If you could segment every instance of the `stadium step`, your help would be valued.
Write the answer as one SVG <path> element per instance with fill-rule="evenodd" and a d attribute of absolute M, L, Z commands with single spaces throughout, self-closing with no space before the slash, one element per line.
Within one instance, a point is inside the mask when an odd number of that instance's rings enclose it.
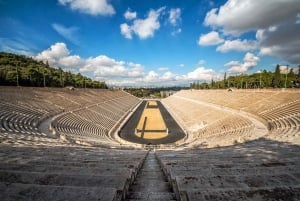
<path fill-rule="evenodd" d="M 142 201 L 169 201 L 176 200 L 175 195 L 170 187 L 167 179 L 163 173 L 154 152 L 150 151 L 147 157 L 144 162 L 142 167 L 138 173 L 136 179 L 131 186 L 128 193 L 126 201 L 133 201 L 137 200 Z"/>

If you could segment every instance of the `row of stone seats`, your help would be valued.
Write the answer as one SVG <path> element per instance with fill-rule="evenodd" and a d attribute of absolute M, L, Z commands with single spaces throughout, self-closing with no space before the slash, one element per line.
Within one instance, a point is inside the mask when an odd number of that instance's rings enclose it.
<path fill-rule="evenodd" d="M 190 132 L 196 132 L 207 124 L 211 122 L 212 121 L 216 121 L 218 120 L 229 114 L 227 112 L 218 110 L 215 110 L 209 107 L 208 107 L 184 100 L 184 99 L 177 98 L 177 96 L 172 96 L 166 99 L 162 99 L 161 101 L 168 109 L 176 112 L 176 116 L 178 116 L 185 125 L 183 126 Z"/>
<path fill-rule="evenodd" d="M 259 121 L 261 121 L 267 125 L 270 131 L 271 137 L 278 139 L 278 137 L 289 141 L 293 141 L 293 139 L 299 140 L 300 126 L 299 122 L 300 116 L 300 94 L 299 90 L 234 90 L 230 92 L 225 90 L 183 90 L 168 98 L 172 100 L 165 101 L 175 113 L 179 114 L 178 116 L 190 115 L 190 110 L 193 109 L 192 106 L 187 106 L 187 102 L 186 104 L 179 103 L 184 106 L 176 109 L 176 102 L 178 98 L 175 101 L 175 96 L 185 99 L 196 101 L 211 103 L 215 104 L 216 106 L 230 108 L 247 112 L 249 112 L 256 116 Z M 190 122 L 189 120 L 183 119 L 183 123 Z M 195 117 L 194 113 L 198 110 L 195 108 L 192 116 Z M 224 116 L 221 112 L 219 116 Z M 244 130 L 248 133 L 248 129 Z M 207 127 L 210 131 L 209 127 Z"/>
<path fill-rule="evenodd" d="M 1 109 L 0 112 L 0 120 L 1 122 L 0 127 L 2 132 L 14 132 L 21 133 L 34 134 L 38 134 L 37 127 L 40 122 L 46 117 L 47 117 L 48 113 L 35 110 L 31 108 L 25 107 L 18 105 L 13 105 L 9 103 L 0 102 Z"/>
<path fill-rule="evenodd" d="M 20 134 L 19 140 L 32 138 L 32 135 L 39 136 L 47 136 L 38 130 L 39 125 L 43 120 L 61 113 L 67 113 L 71 116 L 61 115 L 61 120 L 65 124 L 57 124 L 58 120 L 53 123 L 62 126 L 57 129 L 64 135 L 66 134 L 74 136 L 78 135 L 81 141 L 86 134 L 90 140 L 94 135 L 106 142 L 114 141 L 108 136 L 109 131 L 113 128 L 116 123 L 122 119 L 123 115 L 141 100 L 122 91 L 116 90 L 88 89 L 77 89 L 73 90 L 56 88 L 48 88 L 0 87 L 0 122 L 1 140 L 11 140 L 19 136 L 15 135 L 11 139 L 8 134 Z M 90 118 L 97 116 L 96 118 Z"/>
<path fill-rule="evenodd" d="M 296 119 L 300 118 L 300 98 L 299 100 L 291 102 L 287 104 L 281 105 L 259 113 L 259 115 L 268 121 L 279 121 L 282 119 L 286 119 L 288 125 L 285 126 L 288 127 L 296 127 L 300 126 L 298 120 Z"/>
<path fill-rule="evenodd" d="M 8 146 L 0 143 L 0 200 L 6 201 L 27 200 L 77 200 L 82 201 L 86 200 L 97 201 L 113 201 L 124 200 L 130 186 L 133 182 L 147 154 L 147 151 L 121 150 L 108 150 L 101 148 L 82 147 L 73 145 L 65 146 L 54 146 L 51 143 L 46 146 L 39 146 L 35 145 L 29 146 Z"/>
<path fill-rule="evenodd" d="M 254 127 L 253 123 L 248 119 L 241 116 L 228 111 L 217 108 L 211 107 L 196 101 L 193 99 L 186 99 L 181 96 L 176 94 L 166 99 L 163 99 L 162 101 L 168 109 L 173 111 L 181 120 L 178 122 L 183 122 L 184 126 L 183 127 L 187 130 L 189 137 L 188 143 L 193 146 L 197 146 L 201 144 L 205 144 L 208 146 L 212 146 L 232 144 L 239 141 L 243 141 L 247 139 L 253 131 Z"/>
<path fill-rule="evenodd" d="M 252 134 L 254 126 L 251 121 L 243 117 L 236 115 L 228 115 L 221 119 L 216 121 L 203 128 L 197 133 L 193 135 L 193 142 L 189 143 L 193 146 L 201 144 L 207 144 L 211 146 L 217 146 L 221 144 L 224 145 L 232 144 L 238 142 L 244 141 Z"/>
<path fill-rule="evenodd" d="M 239 201 L 244 200 L 288 200 L 295 201 L 300 199 L 300 176 L 299 172 L 300 166 L 299 146 L 283 143 L 261 138 L 261 139 L 246 143 L 228 147 L 178 151 L 155 151 L 160 162 L 164 172 L 168 177 L 171 185 L 172 185 L 178 200 L 187 200 L 191 201 L 195 200 L 235 200 Z"/>
<path fill-rule="evenodd" d="M 300 93 L 298 89 L 292 90 L 273 90 L 269 89 L 253 90 L 248 90 L 234 89 L 233 91 L 221 90 L 184 90 L 180 91 L 177 95 L 207 102 L 236 109 L 241 111 L 241 109 L 254 114 L 258 114 L 263 111 L 278 107 L 278 106 L 286 104 L 295 101 L 299 100 Z"/>
<path fill-rule="evenodd" d="M 64 115 L 59 118 L 56 123 L 52 122 L 52 124 L 54 128 L 58 132 L 68 133 L 75 134 L 80 134 L 84 132 L 85 132 L 90 135 L 98 135 L 100 136 L 106 132 L 108 131 L 105 128 L 101 127 L 96 124 L 93 124 L 80 116 L 73 113 L 69 113 L 66 115 Z"/>
<path fill-rule="evenodd" d="M 118 97 L 110 95 L 110 99 L 106 99 L 102 102 L 95 103 L 90 106 L 83 107 L 73 111 L 67 112 L 60 116 L 55 119 L 52 123 L 52 127 L 57 134 L 66 136 L 69 139 L 76 140 L 76 138 L 83 141 L 87 141 L 97 143 L 108 145 L 114 145 L 118 144 L 110 135 L 110 133 L 116 124 L 126 116 L 128 112 L 134 108 L 140 101 L 139 99 L 128 94 L 124 92 L 118 91 L 116 92 Z"/>

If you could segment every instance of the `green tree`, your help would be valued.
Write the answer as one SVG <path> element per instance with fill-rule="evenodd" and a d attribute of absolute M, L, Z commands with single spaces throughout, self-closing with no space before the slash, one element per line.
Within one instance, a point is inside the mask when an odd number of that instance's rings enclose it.
<path fill-rule="evenodd" d="M 280 71 L 280 67 L 277 63 L 274 76 L 273 81 L 273 87 L 278 88 L 276 87 L 280 87 L 280 76 L 281 78 Z"/>

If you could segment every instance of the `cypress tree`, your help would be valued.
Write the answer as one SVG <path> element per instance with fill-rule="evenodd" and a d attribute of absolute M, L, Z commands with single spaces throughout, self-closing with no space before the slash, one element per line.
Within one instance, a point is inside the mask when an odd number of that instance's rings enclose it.
<path fill-rule="evenodd" d="M 273 87 L 277 88 L 278 87 L 280 86 L 280 67 L 277 63 L 274 76 L 273 81 Z"/>

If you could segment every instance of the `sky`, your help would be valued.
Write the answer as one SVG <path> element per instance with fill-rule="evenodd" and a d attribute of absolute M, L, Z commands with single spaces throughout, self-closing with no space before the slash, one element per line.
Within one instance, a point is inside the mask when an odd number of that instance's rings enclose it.
<path fill-rule="evenodd" d="M 29 56 L 44 62 L 48 61 L 51 66 L 58 67 L 76 73 L 80 73 L 96 80 L 104 81 L 110 86 L 123 86 L 142 87 L 158 86 L 162 87 L 173 86 L 183 86 L 195 81 L 208 82 L 223 79 L 225 71 L 227 75 L 251 74 L 263 70 L 274 71 L 276 64 L 297 69 L 300 63 L 300 0 L 294 0 L 158 0 L 21 0 L 0 0 L 0 51 L 10 52 Z"/>

